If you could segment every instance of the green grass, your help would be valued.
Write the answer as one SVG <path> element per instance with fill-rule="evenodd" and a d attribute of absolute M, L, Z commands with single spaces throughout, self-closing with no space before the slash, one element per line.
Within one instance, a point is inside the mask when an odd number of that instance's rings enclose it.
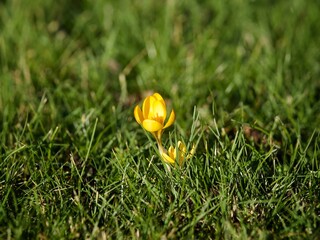
<path fill-rule="evenodd" d="M 154 1 L 143 0 L 95 1 L 39 1 L 5 0 L 0 5 L 0 239 L 208 239 L 288 239 L 317 239 L 320 235 L 320 54 L 319 2 L 297 0 L 291 1 L 245 1 L 241 0 L 193 1 L 182 0 Z M 168 172 L 148 137 L 133 118 L 133 108 L 154 91 L 161 93 L 176 113 L 176 123 L 163 135 L 163 144 L 167 147 L 181 138 L 187 145 L 197 143 L 197 152 L 181 167 L 177 167 Z"/>

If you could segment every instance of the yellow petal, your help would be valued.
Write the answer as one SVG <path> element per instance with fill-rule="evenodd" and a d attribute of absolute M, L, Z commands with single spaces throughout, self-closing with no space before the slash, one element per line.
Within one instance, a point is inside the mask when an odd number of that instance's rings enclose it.
<path fill-rule="evenodd" d="M 186 147 L 184 143 L 180 141 L 178 141 L 178 148 L 180 152 L 185 153 L 186 153 Z"/>
<path fill-rule="evenodd" d="M 156 102 L 158 102 L 158 100 L 153 96 L 149 96 L 146 100 L 145 108 L 145 112 L 144 114 L 145 118 L 149 119 L 153 119 L 157 117 L 156 110 L 158 109 L 155 109 Z"/>
<path fill-rule="evenodd" d="M 175 160 L 173 159 L 165 153 L 162 153 L 161 155 L 164 161 L 168 163 L 173 164 L 175 163 Z"/>
<path fill-rule="evenodd" d="M 146 98 L 145 98 L 144 102 L 143 100 L 142 111 L 144 119 L 148 118 L 150 107 L 150 96 Z"/>
<path fill-rule="evenodd" d="M 159 101 L 161 101 L 166 108 L 166 105 L 164 100 L 160 94 L 158 93 L 154 93 L 153 96 L 154 97 Z"/>
<path fill-rule="evenodd" d="M 144 118 L 143 119 L 143 115 L 140 107 L 138 106 L 136 106 L 134 110 L 134 116 L 137 122 L 141 125 Z"/>
<path fill-rule="evenodd" d="M 176 149 L 172 146 L 170 146 L 168 150 L 168 153 L 171 158 L 175 160 L 176 158 Z"/>
<path fill-rule="evenodd" d="M 168 120 L 164 127 L 165 128 L 169 127 L 170 126 L 174 123 L 175 119 L 175 115 L 174 110 L 172 110 Z"/>
<path fill-rule="evenodd" d="M 164 105 L 161 101 L 154 101 L 152 106 L 151 107 L 149 117 L 158 121 L 162 124 L 163 124 L 166 117 L 166 109 Z M 152 115 L 151 117 L 151 113 L 152 111 Z"/>
<path fill-rule="evenodd" d="M 196 149 L 195 145 L 193 143 L 192 148 L 187 157 L 187 159 L 191 158 L 195 153 Z"/>
<path fill-rule="evenodd" d="M 162 129 L 163 125 L 158 122 L 154 120 L 149 119 L 145 119 L 144 121 L 143 119 L 142 126 L 148 131 L 153 132 L 160 131 L 158 130 Z"/>

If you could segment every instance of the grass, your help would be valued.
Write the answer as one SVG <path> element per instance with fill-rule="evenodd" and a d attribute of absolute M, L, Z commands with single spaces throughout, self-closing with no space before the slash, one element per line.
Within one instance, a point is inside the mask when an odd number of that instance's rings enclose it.
<path fill-rule="evenodd" d="M 8 0 L 0 2 L 0 200 L 0 239 L 13 239 L 216 239 L 315 239 L 320 237 L 320 128 L 320 70 L 319 45 L 320 40 L 319 19 L 319 2 L 302 0 L 286 1 L 188 1 L 184 0 L 152 1 L 143 0 L 137 1 L 39 1 Z M 177 167 L 168 172 L 146 134 L 133 118 L 133 108 L 146 96 L 154 92 L 160 92 L 176 113 L 176 124 L 165 132 L 162 143 L 167 147 L 181 138 L 190 148 L 192 142 L 197 144 L 196 154 L 181 167 Z"/>

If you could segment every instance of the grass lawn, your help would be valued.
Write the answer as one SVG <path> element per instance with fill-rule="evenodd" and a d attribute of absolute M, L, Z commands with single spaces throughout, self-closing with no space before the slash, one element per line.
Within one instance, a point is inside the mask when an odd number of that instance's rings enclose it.
<path fill-rule="evenodd" d="M 0 2 L 0 239 L 259 239 L 320 239 L 320 1 L 291 0 L 287 1 L 204 0 L 200 1 L 176 0 L 159 1 L 141 0 L 98 0 L 94 1 L 48 0 L 5 0 Z M 133 114 L 135 106 L 140 106 L 145 98 L 157 92 L 162 95 L 166 103 L 168 114 L 174 108 L 176 119 L 174 124 L 164 130 L 161 143 L 167 149 L 181 140 L 190 152 L 193 144 L 197 147 L 194 155 L 181 165 L 169 165 L 163 162 L 153 136 L 137 123 Z"/>

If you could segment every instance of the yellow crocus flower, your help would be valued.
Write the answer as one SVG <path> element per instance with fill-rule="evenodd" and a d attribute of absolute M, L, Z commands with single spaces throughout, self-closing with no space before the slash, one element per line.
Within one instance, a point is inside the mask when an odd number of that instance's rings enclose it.
<path fill-rule="evenodd" d="M 166 103 L 162 97 L 159 93 L 155 93 L 152 95 L 147 97 L 143 102 L 142 109 L 137 105 L 134 110 L 134 116 L 137 122 L 146 130 L 150 132 L 156 137 L 157 143 L 161 145 L 161 137 L 164 129 L 172 125 L 175 120 L 175 115 L 174 110 L 172 110 L 168 119 L 166 123 L 165 122 L 167 115 Z"/>
<path fill-rule="evenodd" d="M 195 147 L 194 145 L 189 153 L 187 153 L 187 151 L 186 147 L 184 143 L 180 141 L 178 141 L 177 146 L 178 144 L 178 149 L 172 146 L 170 146 L 167 153 L 162 149 L 158 149 L 160 150 L 160 153 L 164 161 L 168 163 L 173 164 L 177 161 L 181 166 L 183 162 L 183 161 L 190 158 L 194 155 L 195 151 Z"/>

